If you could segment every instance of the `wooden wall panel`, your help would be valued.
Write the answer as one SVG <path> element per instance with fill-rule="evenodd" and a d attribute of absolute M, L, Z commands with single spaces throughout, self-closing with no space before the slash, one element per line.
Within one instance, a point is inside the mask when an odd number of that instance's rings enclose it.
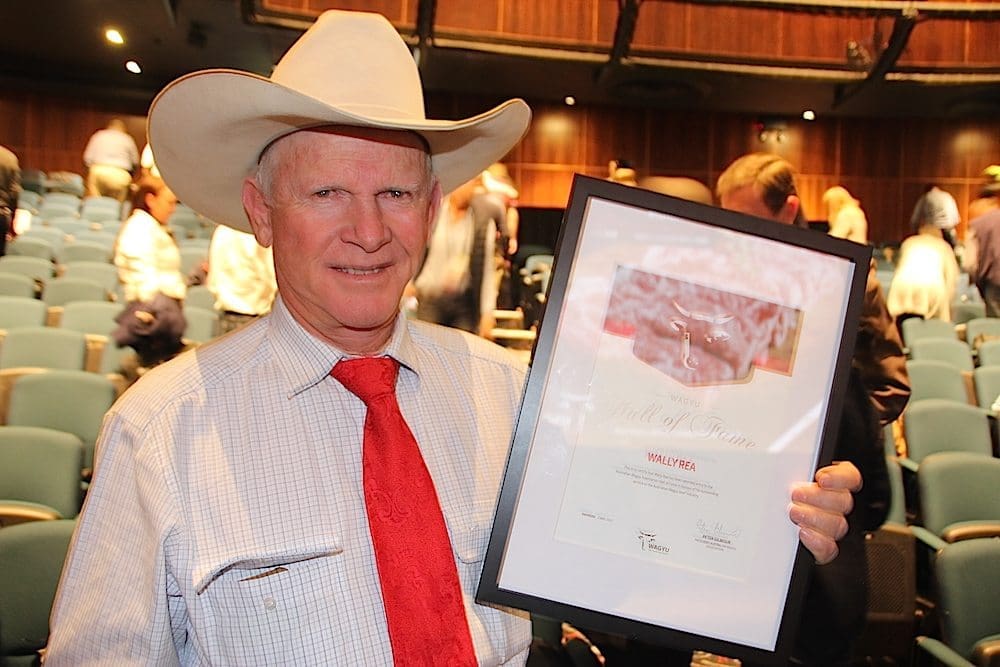
<path fill-rule="evenodd" d="M 712 123 L 710 118 L 706 115 L 671 112 L 649 111 L 649 129 L 647 142 L 648 150 L 648 175 L 682 175 L 696 178 L 709 185 L 710 169 L 708 158 L 711 153 Z"/>
<path fill-rule="evenodd" d="M 998 58 L 998 44 L 1000 44 L 1000 20 L 978 22 L 970 26 L 970 35 L 968 53 L 968 65 L 987 65 L 996 66 Z"/>
<path fill-rule="evenodd" d="M 969 158 L 962 152 L 954 150 L 955 146 L 962 144 L 957 139 L 963 130 L 962 125 L 931 120 L 917 119 L 901 120 L 901 128 L 908 140 L 901 144 L 900 156 L 907 178 L 928 182 L 950 177 L 967 178 Z"/>
<path fill-rule="evenodd" d="M 329 9 L 337 9 L 374 12 L 382 14 L 397 26 L 410 27 L 415 21 L 416 0 L 260 0 L 260 6 L 264 9 L 269 11 L 298 14 L 304 17 L 315 17 Z"/>
<path fill-rule="evenodd" d="M 504 0 L 503 6 L 501 31 L 505 33 L 527 39 L 535 38 L 545 41 L 597 45 L 597 7 L 594 0 L 548 0 L 542 3 L 535 0 Z"/>
<path fill-rule="evenodd" d="M 585 146 L 582 164 L 596 167 L 604 167 L 606 172 L 608 162 L 613 159 L 628 159 L 641 173 L 648 173 L 649 162 L 647 153 L 649 140 L 647 122 L 648 113 L 639 109 L 615 109 L 604 107 L 595 107 L 587 110 L 585 117 Z"/>
<path fill-rule="evenodd" d="M 501 0 L 478 0 L 474 3 L 463 0 L 438 0 L 435 17 L 435 30 L 439 32 L 449 32 L 496 33 L 500 32 L 501 20 Z"/>
<path fill-rule="evenodd" d="M 689 50 L 687 35 L 690 19 L 690 13 L 687 5 L 675 2 L 645 2 L 641 6 L 632 44 L 634 50 L 659 50 L 683 52 Z M 605 0 L 603 4 L 609 6 L 609 10 L 613 10 L 612 17 L 617 17 L 617 0 Z"/>
<path fill-rule="evenodd" d="M 856 176 L 865 176 L 879 178 L 898 178 L 901 173 L 901 164 L 899 150 L 901 143 L 901 127 L 897 119 L 859 121 L 852 119 L 841 121 L 840 150 L 841 158 L 839 172 Z"/>
<path fill-rule="evenodd" d="M 821 16 L 812 14 L 776 13 L 780 17 L 769 19 L 780 21 L 784 47 L 780 55 L 788 59 L 801 60 L 826 64 L 843 64 L 846 59 L 846 44 L 851 40 L 863 42 L 871 36 L 871 23 L 855 17 Z"/>
<path fill-rule="evenodd" d="M 966 21 L 939 19 L 928 19 L 922 21 L 915 26 L 906 48 L 899 59 L 900 65 L 913 66 L 959 66 L 967 62 L 966 54 L 968 41 L 967 32 L 970 24 Z"/>
<path fill-rule="evenodd" d="M 839 123 L 831 119 L 822 119 L 812 122 L 801 121 L 795 125 L 801 136 L 800 149 L 794 159 L 788 157 L 802 173 L 813 173 L 818 174 L 831 173 L 835 171 L 834 166 L 840 164 L 839 140 Z"/>
<path fill-rule="evenodd" d="M 784 49 L 782 25 L 770 10 L 726 7 L 714 7 L 698 5 L 691 8 L 691 16 L 688 47 L 694 52 L 746 57 L 767 57 L 782 53 Z"/>
<path fill-rule="evenodd" d="M 538 105 L 531 127 L 522 147 L 522 158 L 525 162 L 543 165 L 569 165 L 574 167 L 585 165 L 586 151 L 586 125 L 585 112 L 580 106 L 564 110 L 557 107 L 546 107 Z"/>

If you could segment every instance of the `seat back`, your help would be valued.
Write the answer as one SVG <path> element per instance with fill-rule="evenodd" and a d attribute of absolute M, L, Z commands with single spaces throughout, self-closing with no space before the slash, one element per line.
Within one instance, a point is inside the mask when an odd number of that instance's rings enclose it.
<path fill-rule="evenodd" d="M 50 261 L 56 256 L 56 250 L 52 243 L 46 239 L 39 236 L 19 236 L 7 245 L 7 253 L 13 256 L 24 256 L 41 258 Z"/>
<path fill-rule="evenodd" d="M 922 400 L 934 398 L 950 400 L 962 403 L 968 403 L 968 396 L 965 381 L 960 370 L 950 364 L 939 361 L 930 361 L 911 360 L 906 363 L 911 389 L 910 406 Z"/>
<path fill-rule="evenodd" d="M 956 325 L 966 323 L 971 320 L 976 318 L 985 317 L 985 305 L 983 302 L 965 301 L 956 301 L 951 304 L 952 319 L 952 323 Z"/>
<path fill-rule="evenodd" d="M 117 303 L 106 301 L 81 300 L 68 303 L 65 307 L 60 322 L 60 328 L 95 335 L 108 336 L 116 327 L 115 317 L 123 310 L 123 306 Z"/>
<path fill-rule="evenodd" d="M 54 274 L 54 266 L 52 262 L 39 257 L 21 256 L 8 255 L 0 256 L 0 272 L 13 273 L 22 275 L 43 283 L 51 279 Z"/>
<path fill-rule="evenodd" d="M 9 330 L 0 348 L 0 369 L 23 367 L 35 367 L 83 370 L 86 351 L 85 335 L 79 332 L 49 327 L 21 327 Z"/>
<path fill-rule="evenodd" d="M 991 410 L 993 405 L 1000 396 L 1000 366 L 995 365 L 993 366 L 981 366 L 975 369 L 973 374 L 976 397 L 978 406 L 987 410 Z"/>
<path fill-rule="evenodd" d="M 62 230 L 55 227 L 44 227 L 35 225 L 18 237 L 17 244 L 26 239 L 40 239 L 49 243 L 53 249 L 57 251 L 63 246 L 65 234 Z M 37 255 L 49 259 L 53 258 L 44 254 Z M 36 254 L 28 252 L 29 253 L 15 253 L 18 254 Z"/>
<path fill-rule="evenodd" d="M 943 338 L 921 338 L 908 344 L 911 360 L 930 360 L 941 361 L 952 365 L 962 371 L 973 371 L 974 365 L 971 350 L 967 344 L 954 338 L 947 339 Z"/>
<path fill-rule="evenodd" d="M 979 336 L 987 336 L 1000 338 L 1000 318 L 988 317 L 982 317 L 969 320 L 966 324 L 966 340 L 970 346 L 974 344 Z"/>
<path fill-rule="evenodd" d="M 77 260 L 65 264 L 62 277 L 67 278 L 74 278 L 91 280 L 102 285 L 108 294 L 114 294 L 118 286 L 118 272 L 116 267 L 109 262 L 97 261 Z"/>
<path fill-rule="evenodd" d="M 49 632 L 49 616 L 71 538 L 76 525 L 76 520 L 56 520 L 52 521 L 36 521 L 8 527 L 0 530 L 0 663 L 5 664 L 37 664 L 33 659 L 47 643 Z"/>
<path fill-rule="evenodd" d="M 949 544 L 938 553 L 934 566 L 938 588 L 943 640 L 964 658 L 970 656 L 974 645 L 983 638 L 1000 634 L 1000 587 L 1000 538 L 983 538 Z"/>
<path fill-rule="evenodd" d="M 925 399 L 909 405 L 904 415 L 904 428 L 908 458 L 918 463 L 931 454 L 942 451 L 963 451 L 992 456 L 992 443 L 987 413 L 978 407 L 941 399 Z"/>
<path fill-rule="evenodd" d="M 971 521 L 995 522 L 1000 527 L 1000 459 L 964 452 L 940 452 L 926 456 L 920 465 L 917 481 L 920 493 L 921 525 L 940 537 L 947 527 L 958 522 Z"/>
<path fill-rule="evenodd" d="M 977 350 L 978 356 L 978 362 L 981 367 L 988 366 L 1000 365 L 1000 340 L 988 340 L 979 345 Z"/>
<path fill-rule="evenodd" d="M 16 273 L 11 273 L 3 272 L 0 266 L 0 295 L 15 296 L 27 298 L 34 298 L 36 290 L 36 284 L 34 280 L 27 276 Z"/>
<path fill-rule="evenodd" d="M 214 311 L 216 297 L 206 285 L 195 285 L 188 288 L 185 297 L 184 302 L 186 306 L 191 306 Z"/>
<path fill-rule="evenodd" d="M 83 468 L 92 467 L 94 448 L 104 415 L 116 399 L 115 385 L 104 375 L 85 371 L 53 370 L 45 373 L 25 375 L 16 379 L 10 392 L 7 424 L 13 426 L 30 426 L 48 428 L 73 434 L 79 438 L 84 447 Z"/>
<path fill-rule="evenodd" d="M 44 326 L 46 317 L 46 305 L 40 300 L 24 296 L 10 296 L 0 295 L 0 329 L 6 329 L 29 326 Z"/>
<path fill-rule="evenodd" d="M 88 240 L 78 236 L 71 242 L 67 242 L 60 252 L 60 261 L 66 264 L 82 261 L 109 263 L 112 255 L 112 245 L 102 241 Z"/>
<path fill-rule="evenodd" d="M 49 306 L 64 306 L 68 303 L 75 301 L 94 301 L 107 300 L 109 293 L 102 284 L 86 278 L 66 277 L 60 277 L 47 282 L 42 294 L 42 300 Z"/>
<path fill-rule="evenodd" d="M 914 317 L 903 320 L 901 324 L 901 334 L 906 345 L 910 346 L 914 341 L 925 338 L 947 338 L 956 339 L 954 327 L 951 323 L 936 319 L 923 319 L 918 317 Z"/>
<path fill-rule="evenodd" d="M 59 512 L 63 518 L 72 518 L 78 514 L 81 501 L 81 472 L 83 468 L 83 445 L 80 439 L 73 434 L 41 427 L 17 426 L 0 426 L 0 498 L 38 503 L 52 508 Z"/>
<path fill-rule="evenodd" d="M 187 324 L 184 335 L 185 340 L 196 343 L 201 343 L 209 341 L 218 335 L 219 327 L 218 314 L 213 310 L 208 310 L 194 306 L 184 305 L 183 312 Z"/>

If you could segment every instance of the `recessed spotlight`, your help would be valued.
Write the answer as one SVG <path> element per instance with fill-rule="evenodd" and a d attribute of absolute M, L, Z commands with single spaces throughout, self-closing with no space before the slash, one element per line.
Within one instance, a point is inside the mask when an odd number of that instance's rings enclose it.
<path fill-rule="evenodd" d="M 143 71 L 140 66 L 135 60 L 130 60 L 125 63 L 125 68 L 130 72 L 134 74 L 139 74 Z"/>
<path fill-rule="evenodd" d="M 118 29 L 112 28 L 108 28 L 105 32 L 105 37 L 108 42 L 113 44 L 120 45 L 124 44 L 124 37 Z"/>
<path fill-rule="evenodd" d="M 803 120 L 811 121 L 815 120 L 816 116 L 814 110 L 808 109 L 803 111 L 802 116 Z"/>
<path fill-rule="evenodd" d="M 575 97 L 569 95 L 564 98 L 564 103 L 568 106 L 572 106 L 576 104 L 576 102 Z"/>

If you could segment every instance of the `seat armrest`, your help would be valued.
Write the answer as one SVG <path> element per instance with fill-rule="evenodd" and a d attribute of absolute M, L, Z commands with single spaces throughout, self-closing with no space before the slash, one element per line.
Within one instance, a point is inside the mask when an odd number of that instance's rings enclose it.
<path fill-rule="evenodd" d="M 924 527 L 915 525 L 911 527 L 912 532 L 918 540 L 936 552 L 948 545 L 947 542 L 935 534 Z"/>
<path fill-rule="evenodd" d="M 939 640 L 923 636 L 921 636 L 916 639 L 918 647 L 930 654 L 940 662 L 949 667 L 976 667 L 974 664 L 965 659 L 959 654 Z"/>

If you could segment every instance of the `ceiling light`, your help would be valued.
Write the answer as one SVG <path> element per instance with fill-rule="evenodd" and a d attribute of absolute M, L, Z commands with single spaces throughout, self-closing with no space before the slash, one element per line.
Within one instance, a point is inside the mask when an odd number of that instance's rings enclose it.
<path fill-rule="evenodd" d="M 130 72 L 134 74 L 139 74 L 143 71 L 140 66 L 135 60 L 130 60 L 125 63 L 125 68 Z"/>
<path fill-rule="evenodd" d="M 811 121 L 815 120 L 816 116 L 814 110 L 808 109 L 803 111 L 802 116 L 803 120 Z"/>
<path fill-rule="evenodd" d="M 124 44 L 124 40 L 123 36 L 119 30 L 114 28 L 108 28 L 105 32 L 105 37 L 108 42 L 113 44 L 120 45 Z"/>
<path fill-rule="evenodd" d="M 576 101 L 574 96 L 569 95 L 564 98 L 564 102 L 567 106 L 571 106 L 575 105 Z"/>

